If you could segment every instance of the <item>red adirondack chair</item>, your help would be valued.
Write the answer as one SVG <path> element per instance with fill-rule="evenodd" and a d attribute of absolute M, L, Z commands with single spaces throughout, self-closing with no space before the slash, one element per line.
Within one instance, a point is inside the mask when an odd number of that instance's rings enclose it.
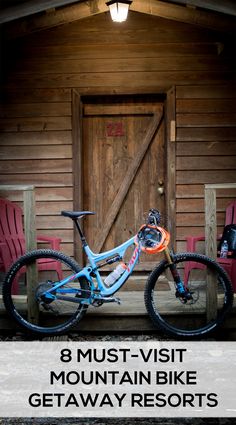
<path fill-rule="evenodd" d="M 25 253 L 26 249 L 24 231 L 23 233 L 22 209 L 18 206 L 10 201 L 5 199 L 0 199 L 0 271 L 7 272 L 9 268 L 19 257 Z M 42 262 L 38 261 L 38 270 L 56 270 L 59 279 L 62 279 L 62 271 L 59 263 L 46 259 Z M 42 235 L 44 236 L 37 236 L 37 241 L 43 241 L 49 243 L 51 249 L 59 250 L 61 239 L 53 237 L 49 237 Z M 15 281 L 13 290 L 16 295 L 18 292 L 18 281 Z"/>
<path fill-rule="evenodd" d="M 236 258 L 217 258 L 217 262 L 225 269 L 229 276 L 231 280 L 233 287 L 235 293 L 236 291 Z M 232 224 L 236 224 L 236 201 L 232 201 L 227 207 L 226 210 L 225 225 Z M 187 252 L 196 252 L 196 246 L 199 241 L 204 241 L 206 237 L 202 235 L 200 236 L 193 236 L 195 237 L 189 236 L 187 238 Z M 187 282 L 190 271 L 195 268 L 202 268 L 205 266 L 199 266 L 196 262 L 191 262 L 185 268 L 185 282 Z M 219 235 L 216 240 L 220 240 L 221 236 Z"/>

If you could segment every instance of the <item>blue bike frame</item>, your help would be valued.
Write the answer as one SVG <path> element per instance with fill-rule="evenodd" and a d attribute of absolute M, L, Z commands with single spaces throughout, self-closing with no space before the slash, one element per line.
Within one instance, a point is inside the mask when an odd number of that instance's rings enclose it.
<path fill-rule="evenodd" d="M 141 249 L 139 245 L 135 246 L 133 253 L 125 271 L 115 283 L 111 287 L 107 287 L 104 283 L 99 272 L 99 268 L 98 263 L 116 255 L 122 258 L 129 247 L 134 244 L 135 237 L 132 238 L 115 248 L 111 250 L 98 254 L 93 253 L 93 252 L 86 243 L 83 247 L 88 259 L 88 265 L 84 267 L 81 271 L 64 279 L 56 284 L 49 290 L 45 291 L 45 295 L 49 298 L 55 299 L 57 296 L 51 293 L 56 291 L 58 294 L 69 293 L 77 293 L 79 289 L 73 288 L 62 289 L 64 285 L 79 278 L 85 277 L 90 284 L 91 295 L 90 297 L 79 300 L 80 303 L 85 304 L 91 304 L 96 299 L 97 301 L 101 297 L 108 297 L 112 295 L 122 287 L 131 274 L 140 257 Z"/>

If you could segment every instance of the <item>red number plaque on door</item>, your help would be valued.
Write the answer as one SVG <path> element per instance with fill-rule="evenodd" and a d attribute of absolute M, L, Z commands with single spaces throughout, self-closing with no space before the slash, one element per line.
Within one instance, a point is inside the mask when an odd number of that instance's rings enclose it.
<path fill-rule="evenodd" d="M 121 121 L 117 122 L 111 122 L 106 124 L 106 136 L 109 137 L 121 137 L 125 135 L 124 126 L 123 122 Z"/>

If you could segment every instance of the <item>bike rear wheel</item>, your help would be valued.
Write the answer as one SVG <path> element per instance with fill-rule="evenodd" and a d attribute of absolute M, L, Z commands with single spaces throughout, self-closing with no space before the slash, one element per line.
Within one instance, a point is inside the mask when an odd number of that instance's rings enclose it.
<path fill-rule="evenodd" d="M 185 286 L 191 295 L 191 299 L 185 302 L 179 295 L 176 291 L 173 277 L 170 270 L 170 266 L 167 261 L 161 262 L 159 266 L 154 269 L 150 275 L 145 288 L 145 303 L 147 311 L 154 324 L 165 333 L 173 337 L 186 337 L 191 338 L 203 336 L 215 330 L 221 324 L 232 305 L 233 301 L 233 295 L 232 286 L 227 274 L 218 264 L 208 257 L 199 254 L 191 253 L 181 253 L 173 256 L 173 261 L 183 282 L 185 282 Z M 208 287 L 209 277 L 213 279 L 216 290 L 217 304 L 217 311 L 209 314 L 209 304 Z"/>
<path fill-rule="evenodd" d="M 77 273 L 81 270 L 78 264 L 72 259 L 62 253 L 48 249 L 49 250 L 38 250 L 32 251 L 19 258 L 12 266 L 6 276 L 3 285 L 3 299 L 6 309 L 11 316 L 21 327 L 35 333 L 45 335 L 58 335 L 63 334 L 79 322 L 86 312 L 87 305 L 74 302 L 70 302 L 56 298 L 42 303 L 42 294 L 47 290 L 66 277 Z M 58 294 L 61 296 L 68 296 L 75 300 L 87 296 L 89 287 L 87 280 L 83 278 L 72 280 L 63 286 L 63 293 Z M 30 295 L 35 301 L 35 307 L 32 313 L 28 311 L 28 305 L 29 293 L 27 290 L 27 284 L 29 280 L 33 281 L 33 289 Z M 51 293 L 56 296 L 59 292 L 55 291 Z M 76 292 L 73 291 L 76 287 Z"/>

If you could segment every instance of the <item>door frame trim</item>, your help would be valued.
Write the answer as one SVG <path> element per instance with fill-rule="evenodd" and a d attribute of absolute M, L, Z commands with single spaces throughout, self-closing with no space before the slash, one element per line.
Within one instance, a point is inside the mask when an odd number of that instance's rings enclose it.
<path fill-rule="evenodd" d="M 80 94 L 78 90 L 72 88 L 72 171 L 73 193 L 73 207 L 74 211 L 83 209 L 83 193 L 82 189 L 83 185 L 83 173 L 81 172 L 82 168 L 83 155 L 82 142 L 82 116 L 83 106 Z M 73 231 L 74 239 L 74 257 L 82 266 L 83 262 L 83 253 L 81 247 L 81 243 L 79 235 L 77 230 L 74 225 Z M 81 227 L 83 224 L 81 222 Z"/>
<path fill-rule="evenodd" d="M 176 208 L 176 198 L 175 194 L 176 184 L 176 158 L 175 135 L 175 86 L 173 86 L 165 93 L 166 97 L 164 104 L 165 135 L 166 155 L 167 160 L 166 169 L 166 189 L 165 206 L 168 218 L 167 223 L 169 231 L 170 229 L 172 246 L 175 248 L 176 242 L 176 218 L 175 214 Z M 72 162 L 73 184 L 73 202 L 74 210 L 78 210 L 83 209 L 83 190 L 82 192 L 83 182 L 82 164 L 83 158 L 82 127 L 83 103 L 79 89 L 74 88 L 72 91 Z M 74 257 L 81 265 L 83 262 L 83 257 L 81 249 L 79 236 L 74 228 Z M 95 91 L 93 96 L 97 96 L 102 95 Z M 111 93 L 103 93 L 103 95 L 111 96 Z M 161 93 L 150 93 L 158 96 Z"/>
<path fill-rule="evenodd" d="M 167 223 L 168 229 L 171 235 L 171 243 L 174 250 L 176 249 L 176 90 L 175 85 L 168 90 L 166 94 L 165 111 L 165 116 L 164 114 L 166 129 L 166 153 L 167 157 L 166 176 L 166 197 L 165 199 L 166 203 Z"/>

